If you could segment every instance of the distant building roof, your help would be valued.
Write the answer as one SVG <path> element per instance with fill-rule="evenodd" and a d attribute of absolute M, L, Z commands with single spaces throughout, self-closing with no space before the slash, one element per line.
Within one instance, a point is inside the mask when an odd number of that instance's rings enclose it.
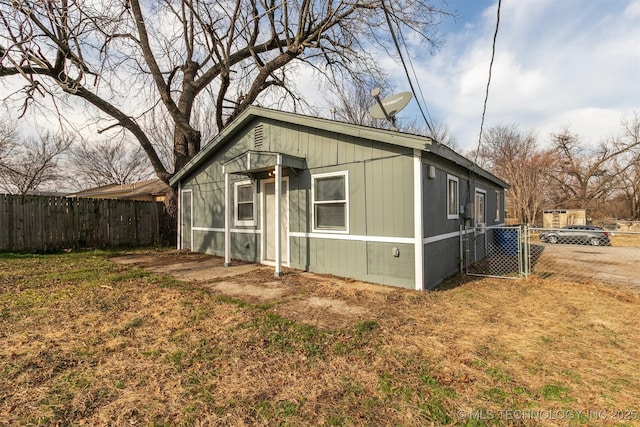
<path fill-rule="evenodd" d="M 135 183 L 125 184 L 109 184 L 66 195 L 68 197 L 114 199 L 137 200 L 154 200 L 161 201 L 169 190 L 169 186 L 159 179 L 144 181 Z"/>
<path fill-rule="evenodd" d="M 37 190 L 33 190 L 35 191 L 31 191 L 27 192 L 27 195 L 32 196 L 40 196 L 59 197 L 63 197 L 67 194 L 65 192 L 55 191 Z"/>

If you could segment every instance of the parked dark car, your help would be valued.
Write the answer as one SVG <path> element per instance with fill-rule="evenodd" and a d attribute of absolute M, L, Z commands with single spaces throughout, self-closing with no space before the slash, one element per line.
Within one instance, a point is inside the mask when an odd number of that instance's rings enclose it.
<path fill-rule="evenodd" d="M 611 244 L 608 232 L 605 231 L 600 227 L 581 225 L 571 225 L 559 229 L 542 232 L 539 236 L 542 241 L 553 244 L 559 243 L 578 244 L 587 244 L 595 246 L 603 245 L 610 246 Z"/>

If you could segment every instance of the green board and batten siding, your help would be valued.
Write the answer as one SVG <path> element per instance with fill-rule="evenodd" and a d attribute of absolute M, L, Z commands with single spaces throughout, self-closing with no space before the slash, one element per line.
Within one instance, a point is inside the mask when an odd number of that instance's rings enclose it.
<path fill-rule="evenodd" d="M 414 288 L 413 244 L 393 242 L 394 238 L 413 238 L 413 150 L 406 148 L 337 133 L 328 130 L 314 129 L 292 123 L 260 119 L 247 126 L 218 149 L 212 158 L 180 182 L 182 191 L 193 190 L 193 251 L 220 255 L 224 254 L 224 183 L 223 164 L 248 151 L 276 152 L 306 159 L 308 169 L 294 172 L 285 169 L 284 174 L 289 180 L 289 232 L 299 236 L 289 238 L 289 266 L 297 268 Z M 372 236 L 376 238 L 387 238 L 388 242 L 375 242 L 359 240 L 339 240 L 340 234 L 334 235 L 335 239 L 299 235 L 312 232 L 311 175 L 344 171 L 348 172 L 349 192 L 349 236 Z M 256 185 L 256 225 L 251 227 L 238 227 L 231 223 L 231 229 L 255 232 L 231 232 L 231 257 L 260 262 L 261 187 Z M 247 176 L 231 174 L 231 183 L 249 180 Z M 261 143 L 254 144 L 257 125 L 260 129 Z M 398 248 L 399 256 L 394 256 L 393 248 Z M 231 191 L 232 207 L 235 202 Z"/>
<path fill-rule="evenodd" d="M 230 177 L 230 242 L 231 258 L 262 262 L 263 230 L 262 183 L 271 178 L 276 159 L 283 160 L 283 174 L 288 184 L 288 252 L 282 261 L 290 267 L 415 289 L 431 288 L 458 271 L 460 228 L 466 222 L 463 215 L 450 219 L 447 213 L 447 175 L 458 179 L 460 205 L 472 204 L 476 188 L 486 190 L 487 225 L 499 224 L 499 218 L 492 218 L 496 208 L 496 195 L 500 196 L 500 207 L 504 208 L 504 190 L 508 185 L 451 150 L 427 138 L 254 107 L 250 107 L 212 141 L 172 179 L 172 184 L 179 184 L 182 193 L 192 192 L 192 238 L 189 242 L 193 251 L 224 255 L 224 238 L 225 164 Z M 348 184 L 348 233 L 313 230 L 312 176 L 333 173 L 346 173 Z M 238 182 L 252 182 L 254 186 L 254 223 L 250 225 L 234 223 L 234 185 Z M 416 283 L 416 248 L 422 249 L 423 283 Z M 422 224 L 414 224 L 414 214 L 422 212 Z M 422 207 L 414 209 L 414 201 L 422 197 Z M 418 229 L 424 230 L 421 238 L 413 238 Z M 416 181 L 419 186 L 420 197 L 415 194 Z M 421 165 L 420 171 L 414 170 L 416 165 Z"/>
<path fill-rule="evenodd" d="M 497 191 L 500 196 L 500 206 L 504 207 L 504 189 L 490 180 L 474 174 L 470 174 L 467 165 L 462 165 L 451 162 L 445 162 L 439 157 L 432 153 L 424 153 L 423 158 L 423 209 L 424 237 L 427 242 L 424 246 L 424 258 L 423 267 L 426 273 L 425 286 L 428 290 L 440 283 L 442 279 L 459 272 L 460 262 L 460 228 L 464 223 L 464 215 L 460 214 L 456 219 L 449 219 L 447 213 L 448 203 L 447 181 L 449 176 L 457 178 L 459 192 L 458 197 L 460 205 L 473 204 L 473 199 L 476 189 L 486 191 L 487 196 L 486 205 L 487 225 L 492 226 L 500 224 L 502 218 L 495 218 L 496 205 L 495 196 Z M 435 167 L 435 178 L 429 179 L 427 170 L 429 166 Z"/>

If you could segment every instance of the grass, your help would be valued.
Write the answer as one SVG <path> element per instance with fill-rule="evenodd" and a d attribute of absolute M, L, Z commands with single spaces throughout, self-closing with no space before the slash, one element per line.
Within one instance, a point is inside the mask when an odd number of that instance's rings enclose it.
<path fill-rule="evenodd" d="M 625 232 L 615 231 L 610 233 L 610 238 L 612 246 L 636 247 L 640 247 L 640 232 Z"/>
<path fill-rule="evenodd" d="M 222 425 L 467 425 L 614 425 L 638 425 L 640 394 L 640 330 L 638 324 L 640 294 L 598 284 L 582 284 L 536 279 L 525 281 L 486 279 L 451 284 L 446 291 L 423 293 L 372 285 L 364 287 L 329 279 L 318 281 L 291 274 L 281 279 L 289 294 L 280 300 L 270 302 L 212 293 L 204 287 L 109 261 L 114 252 L 93 251 L 42 255 L 0 253 L 0 425 L 136 425 L 159 426 Z M 312 312 L 300 302 L 309 297 L 337 299 L 366 310 L 345 317 L 325 310 L 323 322 L 310 322 Z M 581 414 L 571 419 L 514 419 L 514 414 L 532 414 L 555 410 L 557 414 Z M 257 285 L 273 279 L 270 269 L 237 278 Z M 621 420 L 602 418 L 605 412 L 616 410 L 627 417 Z"/>

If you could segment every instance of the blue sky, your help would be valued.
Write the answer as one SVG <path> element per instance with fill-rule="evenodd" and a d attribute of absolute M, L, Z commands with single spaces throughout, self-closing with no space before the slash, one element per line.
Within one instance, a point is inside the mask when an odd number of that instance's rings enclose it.
<path fill-rule="evenodd" d="M 586 144 L 593 145 L 620 132 L 620 120 L 640 111 L 640 0 L 502 0 L 500 25 L 484 129 L 497 125 L 517 124 L 522 131 L 536 130 L 541 145 L 548 144 L 550 132 L 559 132 L 565 127 L 580 135 Z M 440 49 L 432 53 L 410 37 L 406 36 L 412 54 L 412 60 L 432 121 L 448 125 L 461 151 L 471 150 L 477 146 L 496 19 L 497 0 L 432 0 L 437 4 L 457 13 L 458 19 L 444 18 L 439 28 L 442 44 Z M 402 65 L 394 58 L 382 55 L 379 60 L 391 77 L 397 92 L 410 90 Z M 398 115 L 399 119 L 424 124 L 415 99 Z M 314 86 L 315 76 L 303 73 L 300 80 L 316 101 L 325 95 Z M 85 119 L 81 108 L 75 108 L 77 123 Z M 0 91 L 4 95 L 16 88 L 6 87 L 3 80 Z M 44 118 L 39 112 L 32 112 L 42 127 Z M 329 117 L 329 106 L 315 105 Z M 58 126 L 53 119 L 49 125 Z"/>
<path fill-rule="evenodd" d="M 620 120 L 640 111 L 640 0 L 502 0 L 500 24 L 484 128 L 502 124 L 517 124 L 522 131 L 535 130 L 541 145 L 548 144 L 550 132 L 558 132 L 566 127 L 579 134 L 586 144 L 593 144 L 620 133 Z M 459 19 L 445 19 L 440 28 L 443 34 L 441 49 L 432 55 L 417 46 L 412 47 L 413 52 L 425 52 L 412 58 L 432 120 L 448 124 L 462 150 L 474 149 L 477 144 L 496 21 L 497 0 L 447 0 L 448 9 L 458 11 Z M 401 65 L 389 58 L 385 63 L 398 91 L 409 90 Z M 423 123 L 417 105 L 413 102 L 398 117 Z"/>

